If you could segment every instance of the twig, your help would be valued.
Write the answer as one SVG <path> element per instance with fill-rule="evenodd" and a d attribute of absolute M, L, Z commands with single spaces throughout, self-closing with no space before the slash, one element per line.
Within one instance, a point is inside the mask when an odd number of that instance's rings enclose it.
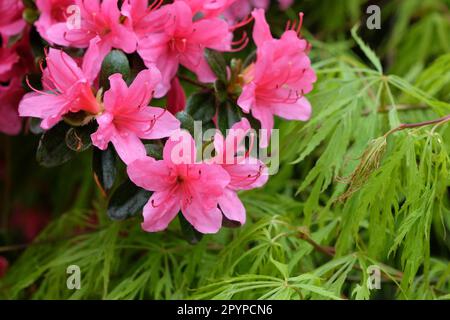
<path fill-rule="evenodd" d="M 324 254 L 330 257 L 335 257 L 335 253 L 336 251 L 334 247 L 323 246 L 314 241 L 307 233 L 301 230 L 298 230 L 297 237 L 307 242 L 312 245 L 315 250 Z M 396 280 L 401 281 L 403 277 L 403 273 L 401 271 L 393 269 L 392 267 L 379 263 L 380 266 L 387 269 L 388 268 L 393 270 L 396 274 L 388 274 L 381 270 L 381 276 L 387 281 L 391 281 Z M 358 266 L 354 264 L 353 269 L 360 271 L 364 271 Z"/>
<path fill-rule="evenodd" d="M 431 125 L 436 124 L 442 124 L 446 122 L 450 121 L 450 115 L 447 115 L 447 116 L 440 118 L 428 121 L 421 122 L 415 123 L 406 123 L 402 124 L 397 127 L 392 129 L 385 134 L 385 138 L 386 137 L 393 133 L 409 128 L 414 128 Z"/>
<path fill-rule="evenodd" d="M 180 79 L 191 84 L 204 89 L 210 89 L 212 88 L 208 85 L 200 82 L 196 80 L 195 80 L 183 75 L 178 75 L 179 79 Z"/>
<path fill-rule="evenodd" d="M 323 246 L 314 241 L 308 234 L 302 231 L 301 230 L 298 234 L 298 237 L 303 240 L 304 240 L 313 246 L 315 250 L 331 257 L 334 257 L 335 255 L 335 249 L 332 247 Z"/>

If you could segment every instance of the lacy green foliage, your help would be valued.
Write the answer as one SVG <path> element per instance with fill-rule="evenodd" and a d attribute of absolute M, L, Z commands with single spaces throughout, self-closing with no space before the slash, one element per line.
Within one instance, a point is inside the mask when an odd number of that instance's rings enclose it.
<path fill-rule="evenodd" d="M 324 35 L 313 41 L 313 62 L 319 78 L 314 90 L 309 96 L 314 112 L 310 122 L 280 122 L 281 168 L 264 189 L 240 194 L 247 209 L 248 221 L 244 227 L 206 236 L 195 246 L 183 241 L 177 222 L 172 224 L 167 232 L 152 234 L 141 232 L 139 216 L 124 222 L 111 222 L 106 215 L 107 200 L 98 191 L 91 198 L 93 183 L 91 176 L 82 177 L 83 187 L 74 201 L 73 207 L 50 225 L 20 257 L 0 284 L 0 298 L 19 298 L 194 299 L 367 299 L 375 298 L 422 299 L 450 299 L 450 237 L 450 123 L 443 123 L 391 131 L 401 124 L 428 121 L 450 114 L 449 1 L 390 1 L 382 10 L 384 26 L 392 18 L 394 22 L 381 45 L 374 51 L 362 39 L 368 32 L 350 28 L 364 15 L 366 1 L 356 0 L 342 2 L 331 0 L 321 2 L 305 1 L 302 7 L 313 25 L 318 24 Z M 80 266 L 82 274 L 82 290 L 71 291 L 66 288 L 66 267 L 72 264 Z M 377 265 L 381 270 L 381 290 L 369 290 L 367 267 Z M 295 7 L 286 14 L 293 17 Z"/>

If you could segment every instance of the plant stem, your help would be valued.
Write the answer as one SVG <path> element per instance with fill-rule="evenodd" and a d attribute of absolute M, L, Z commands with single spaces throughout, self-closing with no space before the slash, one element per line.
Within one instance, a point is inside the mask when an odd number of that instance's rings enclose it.
<path fill-rule="evenodd" d="M 314 241 L 308 234 L 301 230 L 298 230 L 298 235 L 297 233 L 298 238 L 299 238 L 306 241 L 307 242 L 312 245 L 315 250 L 333 258 L 335 257 L 335 253 L 336 251 L 334 247 L 323 246 Z M 398 270 L 394 270 L 395 274 L 391 275 L 386 273 L 383 271 L 381 271 L 381 276 L 387 281 L 391 281 L 396 280 L 401 281 L 403 277 L 403 273 L 402 272 Z M 358 266 L 354 265 L 353 269 L 360 271 L 364 271 Z M 380 263 L 380 266 L 387 268 L 394 269 L 392 268 Z"/>
<path fill-rule="evenodd" d="M 211 89 L 211 87 L 209 85 L 205 84 L 202 83 L 196 80 L 195 80 L 183 75 L 178 75 L 179 79 L 180 79 L 191 84 L 204 89 Z"/>
<path fill-rule="evenodd" d="M 397 127 L 392 129 L 385 134 L 385 138 L 386 137 L 395 132 L 410 128 L 414 128 L 431 125 L 436 124 L 442 124 L 447 122 L 450 121 L 450 115 L 447 115 L 447 116 L 440 118 L 428 121 L 421 122 L 415 123 L 409 123 L 402 124 Z"/>

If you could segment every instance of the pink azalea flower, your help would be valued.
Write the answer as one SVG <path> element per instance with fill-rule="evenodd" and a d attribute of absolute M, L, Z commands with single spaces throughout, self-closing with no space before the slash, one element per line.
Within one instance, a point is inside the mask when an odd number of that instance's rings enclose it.
<path fill-rule="evenodd" d="M 155 67 L 148 70 L 141 71 L 129 88 L 127 86 L 121 74 L 115 74 L 109 77 L 111 88 L 104 94 L 104 112 L 96 118 L 99 125 L 98 131 L 91 136 L 94 145 L 103 150 L 107 148 L 108 143 L 112 142 L 121 159 L 127 164 L 146 155 L 146 151 L 144 146 L 140 139 L 158 139 L 169 136 L 180 127 L 179 121 L 170 113 L 163 109 L 154 107 L 148 107 L 154 88 L 161 78 L 159 71 Z"/>
<path fill-rule="evenodd" d="M 225 21 L 218 18 L 204 19 L 193 21 L 193 13 L 190 7 L 185 3 L 180 0 L 172 4 L 163 6 L 159 9 L 153 12 L 154 18 L 160 21 L 164 21 L 164 27 L 158 32 L 152 33 L 139 41 L 138 52 L 143 59 L 147 67 L 154 65 L 161 71 L 163 80 L 161 86 L 157 88 L 156 97 L 160 97 L 166 94 L 170 86 L 170 82 L 177 72 L 179 64 L 196 73 L 200 81 L 205 82 L 213 82 L 216 78 L 209 66 L 204 56 L 204 49 L 208 48 L 220 51 L 227 51 L 231 50 L 231 44 L 233 35 Z"/>
<path fill-rule="evenodd" d="M 227 172 L 219 165 L 203 163 L 195 163 L 195 144 L 191 136 L 184 131 L 180 131 L 176 138 L 172 137 L 166 142 L 163 152 L 163 160 L 157 161 L 149 157 L 137 160 L 130 164 L 127 171 L 130 178 L 135 184 L 143 188 L 154 192 L 143 211 L 144 219 L 142 227 L 145 231 L 154 232 L 166 229 L 168 225 L 176 216 L 180 210 L 189 223 L 197 230 L 202 233 L 216 233 L 222 226 L 222 214 L 218 208 L 218 200 L 222 197 L 225 187 L 230 183 L 230 178 Z"/>
<path fill-rule="evenodd" d="M 43 73 L 42 79 L 44 91 L 33 89 L 35 92 L 26 94 L 20 103 L 19 108 L 19 114 L 23 117 L 34 117 L 43 119 L 41 126 L 44 129 L 49 129 L 61 120 L 63 116 L 70 112 L 75 113 L 83 110 L 94 115 L 101 110 L 92 90 L 93 79 L 89 77 L 90 72 L 80 68 L 74 60 L 63 51 L 51 48 L 46 57 L 47 66 Z"/>
<path fill-rule="evenodd" d="M 186 106 L 186 96 L 184 90 L 179 81 L 178 77 L 174 77 L 171 82 L 171 88 L 169 91 L 167 95 L 167 109 L 173 114 L 175 114 L 179 112 L 184 110 Z"/>
<path fill-rule="evenodd" d="M 0 34 L 4 37 L 8 37 L 16 35 L 20 33 L 25 27 L 26 23 L 22 18 L 22 14 L 24 7 L 21 0 L 0 0 L 0 14 L 1 18 L 0 23 Z"/>
<path fill-rule="evenodd" d="M 222 166 L 227 172 L 231 179 L 222 196 L 219 200 L 219 206 L 225 217 L 232 221 L 238 222 L 242 225 L 246 220 L 246 211 L 244 206 L 237 195 L 237 190 L 249 190 L 263 186 L 268 180 L 268 174 L 267 167 L 259 160 L 250 156 L 248 151 L 245 151 L 244 140 L 246 136 L 252 138 L 249 133 L 251 129 L 248 119 L 244 118 L 239 122 L 234 124 L 225 139 L 220 132 L 217 132 L 214 138 L 214 144 L 216 155 L 212 161 Z"/>
<path fill-rule="evenodd" d="M 6 86 L 0 86 L 0 132 L 2 132 L 10 135 L 14 135 L 19 133 L 21 129 L 21 120 L 18 113 L 18 108 L 19 102 L 24 94 L 24 91 L 21 85 L 21 82 L 19 78 L 15 78 Z"/>
<path fill-rule="evenodd" d="M 66 23 L 71 13 L 75 13 L 69 11 L 71 5 L 75 5 L 75 0 L 36 0 L 36 5 L 40 13 L 39 19 L 35 23 L 36 28 L 40 35 L 44 39 L 50 43 L 52 43 L 51 39 L 48 37 L 47 32 L 52 26 L 58 23 Z"/>
<path fill-rule="evenodd" d="M 306 40 L 299 38 L 301 21 L 296 29 L 288 30 L 282 35 L 281 39 L 274 39 L 271 34 L 270 29 L 264 17 L 264 10 L 256 9 L 253 13 L 255 20 L 253 35 L 254 40 L 257 46 L 257 61 L 248 68 L 243 75 L 245 84 L 238 100 L 238 104 L 246 114 L 251 111 L 253 116 L 261 122 L 261 127 L 267 130 L 267 135 L 261 135 L 261 147 L 267 147 L 269 138 L 274 125 L 274 115 L 290 120 L 300 120 L 305 121 L 309 119 L 311 114 L 311 107 L 304 95 L 312 90 L 316 77 L 315 73 L 311 66 L 310 60 L 307 55 L 309 45 Z"/>
<path fill-rule="evenodd" d="M 120 22 L 121 14 L 117 4 L 117 0 L 91 0 L 87 1 L 81 0 L 75 0 L 75 4 L 80 8 L 80 22 L 78 27 L 74 18 L 73 25 L 66 22 L 61 22 L 54 24 L 47 29 L 47 36 L 50 41 L 59 45 L 76 47 L 81 48 L 88 48 L 85 57 L 85 61 L 90 62 L 91 66 L 88 69 L 92 72 L 91 77 L 97 75 L 101 67 L 101 64 L 105 56 L 114 48 L 120 49 L 127 53 L 131 53 L 135 51 L 137 46 L 136 37 L 131 29 Z"/>

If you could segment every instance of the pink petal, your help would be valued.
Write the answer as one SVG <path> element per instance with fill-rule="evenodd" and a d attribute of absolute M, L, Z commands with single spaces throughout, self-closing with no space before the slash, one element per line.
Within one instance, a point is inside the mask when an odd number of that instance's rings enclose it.
<path fill-rule="evenodd" d="M 158 70 L 160 70 L 162 77 L 162 83 L 156 87 L 155 97 L 159 98 L 165 95 L 169 89 L 171 80 L 175 76 L 178 69 L 178 65 L 179 61 L 177 55 L 171 52 L 168 47 L 169 37 L 163 33 L 155 33 L 144 38 L 139 41 L 138 52 L 144 61 L 145 65 L 149 68 L 156 66 Z"/>
<path fill-rule="evenodd" d="M 117 73 L 110 76 L 109 79 L 110 85 L 110 89 L 105 92 L 103 100 L 104 100 L 104 105 L 106 110 L 114 114 L 120 114 L 120 108 L 126 107 L 127 105 L 125 102 L 128 95 L 128 87 L 123 79 L 121 74 Z"/>
<path fill-rule="evenodd" d="M 290 120 L 297 120 L 306 121 L 310 119 L 312 110 L 311 106 L 308 100 L 304 96 L 303 98 L 298 99 L 296 103 L 280 103 L 272 104 L 271 107 L 273 113 L 283 118 Z"/>
<path fill-rule="evenodd" d="M 180 202 L 179 197 L 177 193 L 172 193 L 169 191 L 165 191 L 161 192 L 155 192 L 150 199 L 146 206 L 144 207 L 143 212 L 144 221 L 142 224 L 142 229 L 148 232 L 154 232 L 161 231 L 167 228 L 170 222 L 175 218 L 178 213 L 180 209 Z"/>
<path fill-rule="evenodd" d="M 91 135 L 92 144 L 102 150 L 106 150 L 111 139 L 113 135 L 117 134 L 115 127 L 111 124 L 111 120 L 112 116 L 107 113 L 96 118 L 97 122 L 99 123 L 99 127 L 96 132 Z M 110 121 L 105 121 L 106 118 Z"/>
<path fill-rule="evenodd" d="M 69 46 L 72 44 L 66 39 L 66 34 L 70 31 L 67 27 L 67 23 L 65 22 L 59 22 L 61 23 L 56 23 L 52 25 L 47 28 L 45 33 L 46 37 L 45 38 L 49 40 L 52 44 L 53 43 L 64 46 Z M 85 33 L 83 33 L 83 37 L 85 37 Z"/>
<path fill-rule="evenodd" d="M 141 71 L 136 77 L 133 82 L 130 86 L 128 92 L 127 103 L 134 106 L 147 106 L 151 99 L 154 91 L 156 87 L 161 81 L 161 74 L 156 67 L 153 66 L 148 69 Z"/>
<path fill-rule="evenodd" d="M 136 51 L 137 45 L 137 39 L 135 34 L 132 30 L 125 26 L 121 24 L 116 24 L 114 31 L 111 36 L 110 43 L 113 47 L 120 49 L 127 53 L 132 53 Z"/>
<path fill-rule="evenodd" d="M 82 71 L 77 64 L 71 57 L 61 50 L 50 48 L 48 55 L 46 59 L 47 63 L 47 76 L 51 77 L 51 82 L 55 83 L 58 89 L 65 91 L 69 90 L 75 83 L 81 80 L 85 80 L 85 76 Z"/>
<path fill-rule="evenodd" d="M 147 118 L 151 120 L 156 119 L 156 121 L 153 126 L 151 130 L 139 136 L 143 139 L 159 139 L 171 136 L 174 132 L 180 129 L 180 123 L 178 119 L 165 109 L 152 107 L 142 107 L 139 112 L 138 118 L 145 119 Z"/>
<path fill-rule="evenodd" d="M 194 23 L 194 31 L 190 37 L 189 41 L 198 45 L 219 51 L 229 51 L 231 48 L 231 44 L 233 36 L 232 32 L 229 31 L 229 26 L 224 20 L 217 18 L 212 19 L 203 19 L 198 21 Z"/>
<path fill-rule="evenodd" d="M 191 136 L 187 131 L 183 130 L 177 130 L 170 136 L 165 145 L 163 151 L 163 156 L 164 160 L 168 165 L 177 164 L 194 164 L 196 161 L 196 151 L 195 142 Z"/>
<path fill-rule="evenodd" d="M 141 187 L 150 191 L 162 192 L 163 191 L 172 188 L 176 182 L 172 176 L 170 176 L 171 170 L 164 161 L 157 161 L 150 157 L 146 157 L 141 159 L 136 160 L 130 163 L 127 168 L 127 173 L 132 182 Z"/>
<path fill-rule="evenodd" d="M 125 164 L 129 164 L 135 160 L 142 158 L 146 156 L 146 150 L 142 142 L 134 133 L 128 132 L 119 132 L 112 136 L 111 140 L 119 156 Z"/>
<path fill-rule="evenodd" d="M 268 147 L 268 145 L 271 134 L 272 128 L 273 130 L 274 122 L 273 115 L 269 106 L 264 107 L 264 106 L 255 105 L 252 110 L 252 113 L 254 117 L 260 121 L 262 130 L 261 132 L 260 141 L 260 146 L 264 148 Z"/>
<path fill-rule="evenodd" d="M 25 95 L 19 105 L 19 113 L 21 117 L 32 117 L 44 119 L 40 126 L 44 129 L 49 129 L 54 125 L 61 120 L 63 114 L 67 112 L 66 108 L 67 104 L 64 98 L 54 95 L 44 95 L 37 93 L 32 92 Z"/>
<path fill-rule="evenodd" d="M 244 112 L 249 113 L 251 109 L 255 103 L 255 93 L 256 85 L 252 82 L 243 87 L 243 90 L 237 102 L 239 106 Z"/>
<path fill-rule="evenodd" d="M 120 12 L 118 7 L 117 0 L 103 0 L 101 3 L 100 7 L 100 11 L 104 14 L 106 14 L 110 20 L 110 21 L 114 22 L 119 20 L 120 16 Z"/>
<path fill-rule="evenodd" d="M 222 223 L 222 215 L 221 211 L 217 208 L 206 210 L 202 205 L 200 200 L 192 201 L 188 206 L 181 209 L 184 216 L 193 227 L 198 231 L 205 234 L 212 234 L 216 233 L 220 230 Z"/>
<path fill-rule="evenodd" d="M 234 190 L 249 190 L 263 186 L 268 180 L 268 172 L 266 167 L 260 160 L 250 157 L 243 160 L 236 164 L 230 165 L 225 165 L 224 167 L 230 176 L 231 180 L 228 187 Z"/>
<path fill-rule="evenodd" d="M 266 20 L 265 15 L 265 11 L 262 9 L 255 9 L 252 13 L 253 18 L 254 16 L 255 22 L 253 32 L 253 37 L 254 41 L 258 47 L 262 45 L 265 41 L 269 41 L 273 39 L 272 34 L 271 36 L 270 28 Z"/>
<path fill-rule="evenodd" d="M 222 212 L 229 220 L 236 221 L 240 223 L 241 225 L 245 224 L 246 218 L 246 211 L 236 192 L 236 191 L 226 188 L 223 195 L 219 200 L 219 205 Z"/>
<path fill-rule="evenodd" d="M 92 82 L 96 79 L 100 71 L 102 63 L 104 59 L 108 54 L 111 50 L 111 46 L 108 42 L 103 41 L 98 37 L 91 39 L 88 48 L 84 56 L 82 68 L 88 79 Z"/>

